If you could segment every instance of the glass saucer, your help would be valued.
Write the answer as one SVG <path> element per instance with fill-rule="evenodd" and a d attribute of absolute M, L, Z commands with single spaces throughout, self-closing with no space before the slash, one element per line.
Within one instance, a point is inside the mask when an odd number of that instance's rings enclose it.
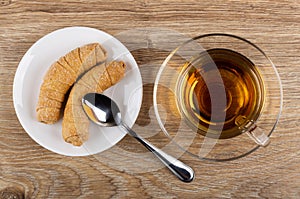
<path fill-rule="evenodd" d="M 282 89 L 280 77 L 275 66 L 269 58 L 259 47 L 243 38 L 228 34 L 217 33 L 198 36 L 185 42 L 172 51 L 164 61 L 161 66 L 157 74 L 155 82 L 153 95 L 155 115 L 162 130 L 165 134 L 169 138 L 182 149 L 193 156 L 202 159 L 217 161 L 222 161 L 233 160 L 247 155 L 261 147 L 247 135 L 250 131 L 250 127 L 236 136 L 225 138 L 220 137 L 216 138 L 199 133 L 198 129 L 192 128 L 188 121 L 178 106 L 178 100 L 179 96 L 177 93 L 180 76 L 183 70 L 190 70 L 191 64 L 199 54 L 207 53 L 210 49 L 225 49 L 239 53 L 251 61 L 258 70 L 264 84 L 263 92 L 264 96 L 264 102 L 259 115 L 253 122 L 261 131 L 266 136 L 270 137 L 278 122 L 282 108 Z M 218 129 L 221 135 L 222 129 Z M 212 103 L 212 109 L 215 104 Z"/>

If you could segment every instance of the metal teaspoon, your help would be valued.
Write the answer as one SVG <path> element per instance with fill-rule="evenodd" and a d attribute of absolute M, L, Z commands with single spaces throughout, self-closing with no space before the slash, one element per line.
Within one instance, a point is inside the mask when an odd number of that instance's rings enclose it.
<path fill-rule="evenodd" d="M 192 168 L 186 165 L 182 162 L 164 152 L 151 144 L 138 135 L 123 122 L 122 123 L 121 115 L 120 111 L 117 105 L 113 100 L 106 96 L 98 93 L 87 93 L 82 99 L 82 105 L 85 112 L 91 121 L 101 126 L 108 127 L 114 126 L 118 126 L 122 128 L 128 134 L 135 138 L 150 151 L 159 159 L 181 180 L 185 182 L 191 182 L 194 178 L 194 172 Z"/>

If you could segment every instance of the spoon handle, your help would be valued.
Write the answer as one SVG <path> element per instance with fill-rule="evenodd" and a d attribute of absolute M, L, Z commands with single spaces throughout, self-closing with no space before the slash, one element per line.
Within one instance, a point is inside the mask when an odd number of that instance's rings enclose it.
<path fill-rule="evenodd" d="M 161 150 L 151 144 L 147 141 L 142 138 L 124 123 L 123 122 L 120 126 L 130 135 L 135 138 L 142 144 L 150 151 L 175 174 L 181 181 L 186 182 L 190 182 L 192 181 L 194 177 L 194 173 L 193 169 L 177 159 L 167 154 Z"/>

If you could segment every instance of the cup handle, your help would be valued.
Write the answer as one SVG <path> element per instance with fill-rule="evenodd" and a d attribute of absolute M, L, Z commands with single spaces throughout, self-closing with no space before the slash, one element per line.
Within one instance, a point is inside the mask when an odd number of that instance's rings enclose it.
<path fill-rule="evenodd" d="M 254 123 L 251 127 L 251 129 L 245 132 L 247 135 L 259 145 L 265 147 L 270 143 L 270 141 L 269 137 L 265 134 L 263 129 L 259 127 L 255 124 Z"/>
<path fill-rule="evenodd" d="M 236 125 L 240 126 L 241 124 L 246 123 L 246 125 L 242 125 L 244 126 L 239 129 L 244 133 L 245 133 L 253 140 L 259 145 L 264 147 L 268 145 L 270 142 L 270 141 L 269 137 L 265 134 L 263 129 L 257 126 L 253 120 L 246 120 L 248 119 L 244 116 L 238 116 L 235 122 L 236 122 Z"/>

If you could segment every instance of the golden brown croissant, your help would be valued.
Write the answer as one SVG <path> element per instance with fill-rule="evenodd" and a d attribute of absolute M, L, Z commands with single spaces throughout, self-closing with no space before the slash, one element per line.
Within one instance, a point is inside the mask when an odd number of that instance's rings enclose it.
<path fill-rule="evenodd" d="M 61 111 L 62 105 L 65 99 L 65 95 L 76 80 L 80 75 L 94 66 L 98 63 L 105 61 L 107 57 L 106 51 L 101 47 L 99 43 L 91 43 L 71 51 L 54 63 L 51 66 L 44 77 L 43 82 L 40 88 L 38 103 L 36 108 L 37 116 L 38 121 L 50 124 L 57 122 L 59 120 Z"/>
<path fill-rule="evenodd" d="M 75 146 L 80 146 L 88 139 L 89 121 L 82 107 L 81 102 L 83 96 L 88 93 L 92 92 L 96 92 L 100 93 L 116 83 L 121 79 L 122 79 L 125 73 L 125 63 L 121 61 L 119 62 L 114 61 L 106 65 L 104 63 L 93 68 L 85 74 L 82 77 L 79 81 L 75 83 L 70 93 L 64 112 L 62 127 L 62 134 L 65 141 L 74 145 Z"/>

